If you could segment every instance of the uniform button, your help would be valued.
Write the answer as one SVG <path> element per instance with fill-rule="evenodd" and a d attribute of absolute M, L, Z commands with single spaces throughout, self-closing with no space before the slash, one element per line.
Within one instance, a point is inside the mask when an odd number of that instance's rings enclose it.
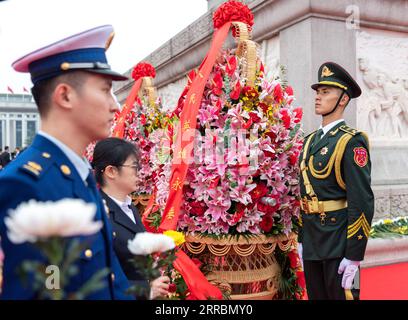
<path fill-rule="evenodd" d="M 91 258 L 93 254 L 91 250 L 89 249 L 88 248 L 85 252 L 85 255 L 87 258 Z"/>
<path fill-rule="evenodd" d="M 112 234 L 115 239 L 116 237 L 116 232 L 113 232 Z"/>
<path fill-rule="evenodd" d="M 333 222 L 336 222 L 336 218 L 331 218 L 332 223 Z"/>
<path fill-rule="evenodd" d="M 114 281 L 115 281 L 115 277 L 114 273 L 111 273 L 111 280 Z"/>

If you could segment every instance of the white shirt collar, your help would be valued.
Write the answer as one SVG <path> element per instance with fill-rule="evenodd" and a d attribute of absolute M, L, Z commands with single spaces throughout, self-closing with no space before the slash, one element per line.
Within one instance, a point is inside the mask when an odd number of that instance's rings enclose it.
<path fill-rule="evenodd" d="M 136 224 L 136 221 L 132 210 L 129 206 L 131 205 L 132 201 L 130 197 L 128 196 L 126 196 L 125 201 L 121 201 L 109 195 L 108 195 L 121 209 L 133 222 L 134 223 Z"/>
<path fill-rule="evenodd" d="M 324 130 L 323 131 L 323 133 L 322 137 L 334 127 L 341 122 L 345 121 L 343 120 L 345 119 L 340 119 L 335 121 L 334 121 L 330 123 L 323 127 L 322 126 L 321 124 L 319 128 L 320 129 Z"/>
<path fill-rule="evenodd" d="M 79 156 L 71 149 L 59 140 L 45 132 L 40 130 L 38 133 L 40 135 L 54 143 L 57 147 L 59 147 L 64 154 L 65 154 L 77 171 L 83 181 L 87 179 L 91 166 L 87 159 L 84 157 L 82 158 Z"/>
<path fill-rule="evenodd" d="M 132 202 L 130 197 L 128 196 L 126 196 L 125 201 L 121 201 L 109 195 L 108 195 L 118 206 L 122 208 L 123 207 L 124 207 L 128 208 L 129 204 L 130 206 Z"/>

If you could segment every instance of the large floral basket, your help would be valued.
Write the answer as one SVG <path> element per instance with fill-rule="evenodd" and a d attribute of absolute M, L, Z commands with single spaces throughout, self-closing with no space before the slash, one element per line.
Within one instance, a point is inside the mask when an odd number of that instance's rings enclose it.
<path fill-rule="evenodd" d="M 216 285 L 230 296 L 231 300 L 270 300 L 277 297 L 281 275 L 281 270 L 274 254 L 276 246 L 282 251 L 286 252 L 294 248 L 296 244 L 296 235 L 292 233 L 288 236 L 284 235 L 272 236 L 257 235 L 246 238 L 242 236 L 238 239 L 233 236 L 228 236 L 221 239 L 217 239 L 207 236 L 186 234 L 186 241 L 184 245 L 184 249 L 191 257 L 198 258 L 206 267 L 205 273 L 208 280 Z"/>

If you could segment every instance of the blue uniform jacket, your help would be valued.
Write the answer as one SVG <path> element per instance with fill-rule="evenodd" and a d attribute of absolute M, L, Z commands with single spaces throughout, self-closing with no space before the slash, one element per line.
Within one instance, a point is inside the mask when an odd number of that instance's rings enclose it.
<path fill-rule="evenodd" d="M 21 203 L 33 199 L 40 201 L 56 201 L 66 198 L 78 198 L 89 202 L 93 202 L 92 193 L 80 177 L 75 168 L 63 152 L 53 142 L 37 134 L 31 146 L 12 162 L 0 174 L 0 227 L 1 245 L 5 254 L 3 270 L 3 286 L 0 299 L 36 299 L 36 293 L 22 284 L 16 270 L 24 260 L 42 259 L 40 254 L 32 244 L 26 243 L 16 245 L 10 242 L 7 236 L 7 231 L 4 221 L 9 209 L 14 209 Z M 103 268 L 109 268 L 110 273 L 104 280 L 104 287 L 85 298 L 93 300 L 133 299 L 124 293 L 130 285 L 122 270 L 113 249 L 112 232 L 100 195 L 97 194 L 97 206 L 98 210 L 95 219 L 103 221 L 103 228 L 95 235 L 84 237 L 80 237 L 81 241 L 89 243 L 88 253 L 83 252 L 78 262 L 79 274 L 71 279 L 67 291 L 72 292 L 77 290 L 92 276 L 99 270 Z"/>

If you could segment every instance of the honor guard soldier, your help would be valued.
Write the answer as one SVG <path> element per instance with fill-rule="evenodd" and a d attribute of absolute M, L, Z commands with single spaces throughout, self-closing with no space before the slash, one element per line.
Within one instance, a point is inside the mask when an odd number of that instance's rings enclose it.
<path fill-rule="evenodd" d="M 374 211 L 374 198 L 371 186 L 371 164 L 369 154 L 369 142 L 366 133 L 348 127 L 343 119 L 344 111 L 350 100 L 361 95 L 361 89 L 349 73 L 336 63 L 326 62 L 320 68 L 318 74 L 319 82 L 311 86 L 316 91 L 315 106 L 315 113 L 322 116 L 322 124 L 320 129 L 306 136 L 300 157 L 301 175 L 301 217 L 299 221 L 300 227 L 298 239 L 299 244 L 298 249 L 300 258 L 303 262 L 307 291 L 309 299 L 333 299 L 340 300 L 358 298 L 359 290 L 351 290 L 354 280 L 364 256 Z"/>
<path fill-rule="evenodd" d="M 103 287 L 86 298 L 89 299 L 133 299 L 126 292 L 129 286 L 128 282 L 120 266 L 112 245 L 112 233 L 101 198 L 96 188 L 96 184 L 89 164 L 82 155 L 90 142 L 108 137 L 114 116 L 118 108 L 111 91 L 113 80 L 128 80 L 124 76 L 110 69 L 105 53 L 114 35 L 112 26 L 106 25 L 86 31 L 40 49 L 25 56 L 13 63 L 13 68 L 17 71 L 30 73 L 33 84 L 32 93 L 38 108 L 41 119 L 41 128 L 31 145 L 0 173 L 0 236 L 5 257 L 3 268 L 3 286 L 0 299 L 34 299 L 38 294 L 21 283 L 16 271 L 24 260 L 42 259 L 40 253 L 32 246 L 26 243 L 18 245 L 12 243 L 8 237 L 4 220 L 8 213 L 22 203 L 34 199 L 38 201 L 56 201 L 66 198 L 75 198 L 95 203 L 97 207 L 96 220 L 102 221 L 104 227 L 95 235 L 79 239 L 89 242 L 89 248 L 83 252 L 78 263 L 79 274 L 70 280 L 67 292 L 75 292 L 80 288 L 98 271 L 105 268 L 110 269 L 111 273 L 103 279 Z"/>

